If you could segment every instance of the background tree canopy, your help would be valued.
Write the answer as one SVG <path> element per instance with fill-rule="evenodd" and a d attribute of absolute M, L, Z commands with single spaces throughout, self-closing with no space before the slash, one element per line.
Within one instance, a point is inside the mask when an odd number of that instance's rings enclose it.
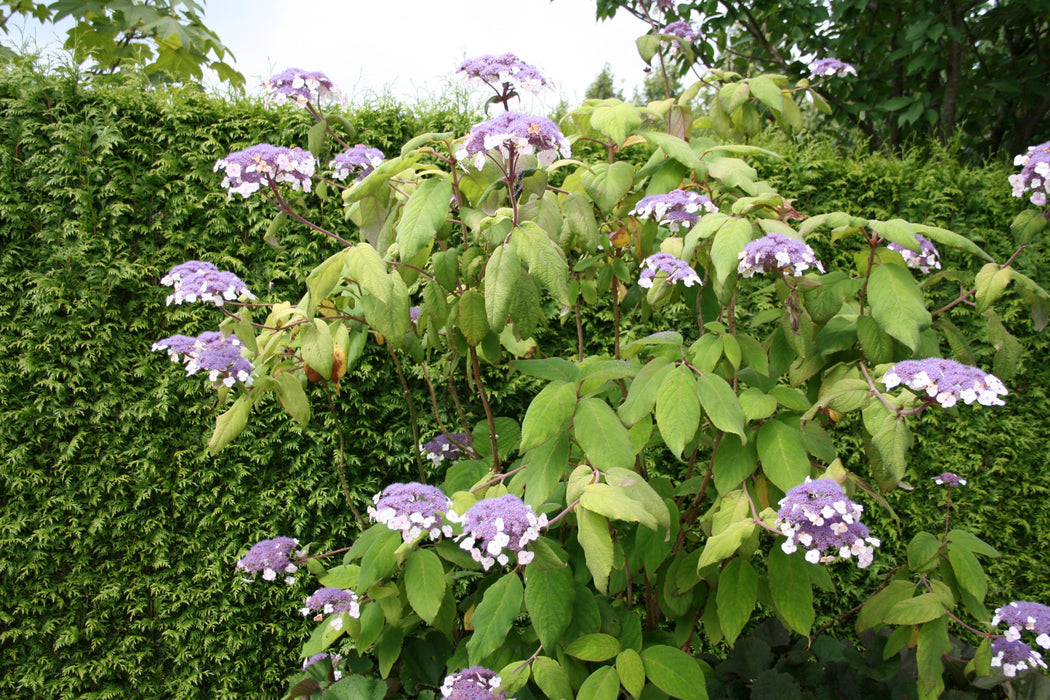
<path fill-rule="evenodd" d="M 837 107 L 833 121 L 837 127 L 856 126 L 877 146 L 899 146 L 911 137 L 934 136 L 944 141 L 957 136 L 971 155 L 1015 154 L 1050 136 L 1050 0 L 917 0 L 908 3 L 871 0 L 696 0 L 667 7 L 666 22 L 681 18 L 699 26 L 708 39 L 698 46 L 700 63 L 750 74 L 775 71 L 801 77 L 808 76 L 807 62 L 814 58 L 835 57 L 855 65 L 859 75 L 818 91 Z M 597 0 L 597 18 L 611 18 L 619 8 L 648 20 L 646 0 Z"/>

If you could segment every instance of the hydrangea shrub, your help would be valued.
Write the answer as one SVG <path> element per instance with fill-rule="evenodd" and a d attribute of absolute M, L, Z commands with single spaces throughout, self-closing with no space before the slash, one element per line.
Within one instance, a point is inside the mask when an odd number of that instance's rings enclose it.
<path fill-rule="evenodd" d="M 309 381 L 335 392 L 366 342 L 384 346 L 398 365 L 419 365 L 442 434 L 428 443 L 390 447 L 429 457 L 435 484 L 395 482 L 376 495 L 367 511 L 374 523 L 344 549 L 316 555 L 287 535 L 254 545 L 236 566 L 267 581 L 306 570 L 321 586 L 300 609 L 319 623 L 304 645 L 288 697 L 347 692 L 383 679 L 410 695 L 461 697 L 638 697 L 645 693 L 704 699 L 712 670 L 697 654 L 734 642 L 751 622 L 775 615 L 798 636 L 815 634 L 814 587 L 834 589 L 825 566 L 856 566 L 873 595 L 851 616 L 858 630 L 889 629 L 888 653 L 917 644 L 919 697 L 935 698 L 943 688 L 943 655 L 952 649 L 950 627 L 981 640 L 966 673 L 1010 678 L 1042 661 L 1020 638 L 1024 630 L 1046 647 L 1043 608 L 1017 603 L 987 614 L 988 582 L 979 559 L 999 553 L 951 520 L 951 489 L 966 486 L 964 477 L 908 462 L 908 451 L 925 410 L 934 406 L 961 414 L 1003 404 L 1007 385 L 994 375 L 949 358 L 959 341 L 936 317 L 968 303 L 987 311 L 1013 282 L 1043 300 L 1047 292 L 958 233 L 898 219 L 874 220 L 840 212 L 804 215 L 765 183 L 747 156 L 773 154 L 716 140 L 715 119 L 691 120 L 688 98 L 643 109 L 614 100 L 589 101 L 561 122 L 509 111 L 512 78 L 532 75 L 509 56 L 507 69 L 475 76 L 501 85 L 504 113 L 461 134 L 422 134 L 354 180 L 336 178 L 348 221 L 345 230 L 326 230 L 299 215 L 285 188 L 307 192 L 326 139 L 316 137 L 310 151 L 262 144 L 219 160 L 223 186 L 248 198 L 262 189 L 281 213 L 327 236 L 335 250 L 308 273 L 302 299 L 249 304 L 219 293 L 226 319 L 215 334 L 251 366 L 251 382 L 227 368 L 220 390 L 237 396 L 217 422 L 209 448 L 218 452 L 243 430 L 255 405 L 272 394 L 295 421 L 310 420 Z M 888 492 L 917 477 L 928 496 L 947 486 L 945 531 L 914 534 L 903 562 L 881 560 L 881 537 L 860 520 Z M 590 343 L 579 320 L 575 352 L 542 346 L 541 326 L 579 319 L 583 307 L 605 310 L 613 327 L 611 348 Z M 541 388 L 521 416 L 496 416 L 482 368 L 533 376 Z M 796 98 L 779 76 L 756 76 L 719 92 L 718 100 L 765 106 L 786 115 Z M 986 265 L 929 275 L 933 241 Z M 846 470 L 839 423 L 848 415 L 861 436 L 863 468 Z M 943 280 L 966 280 L 954 302 L 929 309 L 929 289 Z M 596 141 L 607 155 L 601 162 L 573 161 L 573 142 Z M 480 425 L 455 424 L 462 400 L 475 401 L 486 418 Z M 828 270 L 808 243 L 853 253 Z M 649 161 L 640 165 L 619 157 L 628 145 L 648 145 Z M 157 345 L 177 357 L 196 345 L 170 339 Z M 412 654 L 421 645 L 436 659 L 425 669 Z M 834 78 L 848 69 L 827 63 L 818 74 Z M 453 407 L 437 398 L 444 378 Z"/>

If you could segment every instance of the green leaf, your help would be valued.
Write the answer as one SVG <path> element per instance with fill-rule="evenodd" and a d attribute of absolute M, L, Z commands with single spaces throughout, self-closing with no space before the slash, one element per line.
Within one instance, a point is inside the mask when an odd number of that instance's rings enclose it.
<path fill-rule="evenodd" d="M 1011 224 L 1011 231 L 1018 246 L 1028 245 L 1047 227 L 1048 221 L 1039 209 L 1032 208 L 1023 211 L 1018 214 Z"/>
<path fill-rule="evenodd" d="M 659 390 L 665 378 L 674 368 L 669 359 L 664 357 L 655 357 L 642 367 L 630 384 L 626 398 L 617 410 L 619 415 L 625 424 L 632 425 L 651 413 L 657 400 Z"/>
<path fill-rule="evenodd" d="M 755 97 L 763 104 L 776 112 L 782 112 L 784 109 L 785 98 L 780 88 L 769 78 L 765 76 L 756 76 L 748 80 L 751 94 Z"/>
<path fill-rule="evenodd" d="M 597 468 L 603 470 L 614 468 L 631 469 L 634 463 L 634 455 L 627 430 L 613 411 L 604 401 L 596 398 L 581 400 L 577 405 L 574 418 L 574 435 L 589 461 Z"/>
<path fill-rule="evenodd" d="M 578 536 L 580 545 L 584 552 L 587 565 L 594 581 L 595 588 L 601 593 L 605 593 L 613 561 L 613 546 L 607 519 L 602 516 L 582 508 L 577 508 L 576 514 L 579 531 Z"/>
<path fill-rule="evenodd" d="M 873 318 L 865 315 L 856 319 L 858 338 L 865 356 L 871 363 L 878 364 L 889 362 L 892 358 L 893 343 L 890 337 Z"/>
<path fill-rule="evenodd" d="M 907 547 L 908 567 L 915 572 L 926 571 L 936 567 L 939 561 L 936 557 L 941 545 L 940 540 L 930 533 L 923 531 L 916 534 Z"/>
<path fill-rule="evenodd" d="M 917 596 L 900 601 L 893 605 L 886 613 L 883 620 L 886 624 L 905 625 L 919 624 L 942 617 L 945 612 L 945 605 L 935 593 L 924 593 Z"/>
<path fill-rule="evenodd" d="M 952 645 L 949 639 L 947 628 L 947 617 L 941 618 L 924 623 L 919 632 L 916 658 L 918 669 L 918 687 L 920 700 L 934 700 L 940 697 L 945 688 L 943 679 L 944 667 L 942 656 L 952 650 Z"/>
<path fill-rule="evenodd" d="M 856 626 L 858 634 L 886 622 L 886 615 L 897 603 L 910 598 L 914 594 L 916 587 L 914 583 L 906 580 L 896 580 L 890 582 L 886 587 L 876 593 L 864 603 L 858 616 Z"/>
<path fill-rule="evenodd" d="M 314 318 L 312 323 L 304 325 L 299 335 L 301 353 L 304 362 L 324 379 L 331 377 L 334 358 L 334 345 L 330 329 L 327 323 L 319 318 Z"/>
<path fill-rule="evenodd" d="M 248 396 L 240 396 L 227 411 L 217 417 L 215 427 L 208 444 L 208 453 L 213 456 L 225 447 L 245 429 L 252 406 Z"/>
<path fill-rule="evenodd" d="M 775 413 L 777 406 L 777 400 L 772 396 L 755 387 L 751 387 L 742 392 L 739 396 L 740 405 L 746 419 L 749 420 L 762 420 L 769 417 Z"/>
<path fill-rule="evenodd" d="M 311 301 L 315 306 L 320 304 L 323 300 L 327 298 L 338 282 L 342 281 L 346 254 L 346 249 L 331 256 L 311 271 L 306 280 L 306 284 L 309 291 Z"/>
<path fill-rule="evenodd" d="M 872 443 L 882 459 L 883 467 L 891 478 L 898 481 L 903 478 L 907 467 L 907 451 L 911 443 L 911 434 L 904 420 L 887 420 L 879 431 L 871 437 Z"/>
<path fill-rule="evenodd" d="M 561 479 L 568 465 L 569 453 L 569 440 L 567 432 L 561 434 L 525 454 L 526 468 L 524 502 L 538 512 Z"/>
<path fill-rule="evenodd" d="M 737 557 L 728 563 L 719 576 L 716 602 L 722 629 L 728 643 L 732 645 L 750 618 L 757 601 L 758 577 L 750 563 L 741 557 Z"/>
<path fill-rule="evenodd" d="M 810 475 L 811 465 L 805 450 L 800 431 L 776 419 L 765 422 L 760 430 L 757 438 L 758 456 L 762 466 L 763 473 L 780 489 L 785 492 L 801 483 Z"/>
<path fill-rule="evenodd" d="M 746 539 L 754 533 L 756 526 L 751 515 L 747 514 L 734 522 L 717 534 L 707 539 L 697 566 L 698 572 L 712 564 L 725 560 L 736 552 Z"/>
<path fill-rule="evenodd" d="M 671 696 L 685 700 L 707 700 L 706 679 L 697 662 L 689 655 L 677 648 L 663 645 L 653 645 L 642 650 L 641 655 L 647 677 L 657 688 Z"/>
<path fill-rule="evenodd" d="M 436 617 L 445 595 L 446 583 L 444 567 L 436 554 L 428 549 L 416 549 L 407 559 L 405 571 L 405 588 L 409 603 L 414 611 L 428 624 L 432 623 Z"/>
<path fill-rule="evenodd" d="M 619 641 L 613 636 L 602 633 L 595 633 L 582 636 L 574 640 L 565 647 L 565 653 L 584 661 L 598 662 L 607 660 L 617 655 L 622 650 Z"/>
<path fill-rule="evenodd" d="M 721 89 L 718 94 L 718 100 L 725 113 L 730 115 L 748 99 L 750 95 L 750 87 L 746 81 L 726 83 Z"/>
<path fill-rule="evenodd" d="M 582 684 L 576 696 L 577 700 L 617 700 L 619 688 L 619 678 L 613 666 L 602 666 L 593 672 Z"/>
<path fill-rule="evenodd" d="M 604 483 L 586 485 L 580 498 L 581 505 L 588 510 L 604 516 L 612 520 L 617 520 L 637 522 L 653 530 L 657 529 L 657 521 L 642 504 L 630 497 L 624 489 Z"/>
<path fill-rule="evenodd" d="M 568 627 L 571 620 L 575 595 L 572 572 L 568 567 L 541 569 L 531 563 L 526 569 L 525 604 L 531 622 L 536 631 L 543 649 L 550 653 L 554 652 L 563 633 Z"/>
<path fill-rule="evenodd" d="M 986 310 L 1000 298 L 1013 278 L 1011 268 L 1007 267 L 1002 267 L 996 263 L 990 261 L 977 274 L 975 279 L 977 311 L 982 312 Z"/>
<path fill-rule="evenodd" d="M 916 224 L 911 224 L 916 233 L 934 242 L 946 245 L 972 254 L 989 261 L 993 260 L 991 256 L 969 239 L 946 229 L 931 226 Z"/>
<path fill-rule="evenodd" d="M 398 248 L 401 261 L 408 262 L 429 244 L 434 235 L 446 221 L 449 213 L 452 190 L 451 181 L 444 177 L 434 177 L 423 181 L 413 193 L 405 205 L 400 219 L 396 227 Z"/>
<path fill-rule="evenodd" d="M 580 178 L 587 193 L 603 213 L 609 213 L 630 190 L 633 184 L 634 170 L 630 163 L 622 160 L 611 164 L 595 164 L 580 172 Z"/>
<path fill-rule="evenodd" d="M 970 550 L 951 541 L 948 546 L 948 558 L 960 586 L 971 594 L 979 601 L 983 602 L 988 589 L 987 577 L 978 560 Z"/>
<path fill-rule="evenodd" d="M 730 275 L 736 271 L 739 261 L 739 254 L 752 239 L 752 223 L 745 218 L 737 218 L 719 229 L 711 248 L 711 257 L 719 284 L 724 284 Z"/>
<path fill-rule="evenodd" d="M 726 494 L 737 487 L 740 483 L 754 472 L 758 465 L 758 459 L 756 449 L 753 443 L 745 444 L 736 435 L 725 435 L 719 444 L 714 456 L 713 467 L 715 486 L 720 494 Z"/>
<path fill-rule="evenodd" d="M 916 238 L 915 231 L 910 223 L 901 219 L 892 219 L 887 221 L 869 220 L 868 225 L 872 230 L 884 239 L 902 246 L 916 253 L 920 252 L 920 244 Z"/>
<path fill-rule="evenodd" d="M 462 332 L 469 346 L 476 346 L 482 342 L 490 330 L 488 325 L 485 300 L 482 294 L 474 289 L 468 289 L 462 296 L 457 307 L 457 326 Z"/>
<path fill-rule="evenodd" d="M 671 134 L 651 131 L 644 131 L 639 133 L 648 142 L 662 149 L 666 155 L 692 170 L 702 170 L 703 166 L 698 157 L 687 142 Z"/>
<path fill-rule="evenodd" d="M 670 517 L 667 506 L 663 499 L 641 475 L 632 470 L 613 468 L 606 471 L 605 478 L 609 484 L 623 489 L 634 500 L 642 504 L 658 523 L 665 529 L 670 529 Z"/>
<path fill-rule="evenodd" d="M 506 324 L 516 288 L 522 272 L 521 264 L 512 243 L 505 243 L 497 247 L 488 261 L 484 275 L 484 294 L 486 314 L 490 329 L 496 333 L 501 332 Z"/>
<path fill-rule="evenodd" d="M 1001 556 L 999 552 L 993 547 L 982 540 L 972 533 L 964 530 L 952 529 L 947 536 L 949 542 L 965 548 L 973 553 L 996 558 Z"/>
<path fill-rule="evenodd" d="M 590 118 L 590 126 L 608 138 L 617 146 L 621 145 L 641 123 L 642 119 L 641 114 L 635 105 L 615 99 L 605 99 L 597 103 Z"/>
<path fill-rule="evenodd" d="M 617 655 L 615 666 L 620 683 L 632 697 L 639 698 L 645 684 L 645 672 L 644 663 L 639 653 L 633 649 L 629 648 Z"/>
<path fill-rule="evenodd" d="M 920 333 L 931 325 L 932 319 L 930 313 L 926 310 L 922 294 L 910 272 L 906 268 L 892 264 L 877 265 L 872 271 L 867 289 L 867 295 L 871 306 L 872 316 L 884 331 L 901 342 L 913 351 L 917 351 L 920 343 Z"/>
<path fill-rule="evenodd" d="M 773 546 L 770 551 L 767 560 L 770 590 L 774 605 L 788 627 L 803 636 L 808 636 L 815 617 L 813 605 L 812 582 L 806 567 L 813 566 L 807 562 L 798 551 L 793 555 L 786 554 L 779 546 Z"/>
<path fill-rule="evenodd" d="M 283 408 L 295 421 L 302 425 L 308 424 L 311 416 L 311 410 L 309 401 L 300 381 L 295 375 L 286 372 L 274 377 L 274 389 Z"/>
<path fill-rule="evenodd" d="M 683 364 L 668 372 L 661 383 L 656 395 L 655 416 L 660 433 L 669 450 L 680 459 L 685 447 L 694 437 L 700 425 L 701 408 L 695 375 L 690 368 Z"/>
<path fill-rule="evenodd" d="M 505 644 L 507 635 L 520 611 L 523 602 L 524 590 L 517 574 L 512 572 L 501 577 L 486 590 L 473 615 L 474 632 L 466 644 L 470 665 L 477 665 L 491 653 Z"/>
<path fill-rule="evenodd" d="M 523 421 L 521 445 L 519 449 L 523 452 L 530 450 L 542 444 L 555 435 L 563 431 L 574 414 L 576 406 L 576 384 L 558 380 L 550 383 L 530 402 Z"/>
<path fill-rule="evenodd" d="M 569 268 L 563 253 L 543 229 L 533 222 L 525 221 L 513 230 L 513 240 L 519 256 L 526 264 L 530 275 L 540 282 L 550 295 L 563 306 L 571 306 L 568 291 Z"/>
<path fill-rule="evenodd" d="M 387 626 L 377 640 L 374 649 L 378 663 L 378 668 L 381 678 L 387 678 L 394 664 L 400 656 L 404 640 L 404 634 L 401 628 L 396 626 Z"/>
<path fill-rule="evenodd" d="M 706 373 L 699 376 L 697 380 L 697 385 L 700 401 L 709 419 L 720 430 L 738 435 L 746 444 L 747 438 L 744 426 L 746 421 L 742 408 L 735 392 L 721 376 L 713 373 Z"/>

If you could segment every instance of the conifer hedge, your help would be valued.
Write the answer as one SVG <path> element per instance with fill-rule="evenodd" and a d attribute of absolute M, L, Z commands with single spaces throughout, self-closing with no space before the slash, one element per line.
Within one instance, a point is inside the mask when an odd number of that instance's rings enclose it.
<path fill-rule="evenodd" d="M 0 690 L 6 697 L 278 697 L 310 625 L 297 612 L 304 588 L 241 584 L 232 565 L 248 544 L 277 535 L 313 537 L 323 546 L 347 542 L 357 525 L 339 487 L 330 414 L 318 414 L 311 427 L 297 428 L 275 407 L 215 459 L 204 450 L 217 408 L 206 403 L 213 393 L 149 350 L 152 342 L 169 334 L 207 331 L 215 316 L 200 308 L 166 307 L 158 280 L 174 263 L 205 258 L 280 297 L 302 288 L 295 276 L 327 255 L 326 243 L 291 225 L 279 234 L 283 257 L 263 240 L 272 212 L 259 198 L 228 200 L 211 168 L 218 157 L 258 142 L 304 146 L 310 122 L 302 111 L 209 97 L 191 89 L 169 92 L 51 73 L 12 63 L 0 67 L 0 601 Z M 1050 543 L 1050 513 L 1042 497 L 1050 488 L 1044 435 L 1048 345 L 1017 306 L 1006 310 L 1006 324 L 1025 349 L 1006 407 L 974 415 L 962 430 L 919 444 L 915 459 L 970 475 L 972 488 L 956 495 L 977 531 L 1006 554 L 1007 565 L 992 565 L 992 599 L 1050 600 L 1050 570 L 1042 554 Z M 846 156 L 826 146 L 779 145 L 787 160 L 764 164 L 781 191 L 797 193 L 796 207 L 880 217 L 887 212 L 964 232 L 997 255 L 1009 245 L 1008 223 L 1020 204 L 1010 200 L 1006 164 L 966 169 L 941 151 L 934 166 L 927 150 L 901 158 Z M 346 439 L 350 488 L 359 511 L 380 484 L 415 474 L 414 441 L 399 380 L 383 357 L 365 356 L 334 401 Z M 448 129 L 463 133 L 476 116 L 433 106 L 424 111 L 383 103 L 349 111 L 360 141 L 394 154 L 415 133 Z M 493 389 L 494 401 L 527 402 L 526 390 L 514 383 Z M 934 522 L 941 510 L 913 500 L 900 515 Z M 342 210 L 332 201 L 310 215 L 338 231 Z M 1035 267 L 1024 271 L 1046 286 L 1046 274 Z"/>

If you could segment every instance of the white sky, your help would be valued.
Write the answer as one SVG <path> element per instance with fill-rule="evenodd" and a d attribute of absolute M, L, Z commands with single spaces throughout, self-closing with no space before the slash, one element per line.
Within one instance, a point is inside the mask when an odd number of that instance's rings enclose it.
<path fill-rule="evenodd" d="M 597 22 L 593 0 L 346 0 L 212 0 L 205 4 L 205 23 L 234 54 L 236 68 L 246 76 L 249 90 L 255 90 L 263 79 L 288 67 L 325 72 L 352 101 L 377 94 L 389 94 L 406 101 L 440 94 L 464 59 L 509 52 L 534 65 L 558 87 L 544 96 L 541 105 L 552 108 L 561 96 L 574 107 L 607 61 L 611 66 L 618 85 L 628 100 L 642 81 L 644 65 L 635 48 L 635 39 L 647 30 L 646 24 L 623 12 L 612 20 Z M 35 35 L 40 46 L 61 46 L 61 39 L 52 39 L 54 34 L 27 26 L 26 35 Z M 18 42 L 18 23 L 12 20 L 10 41 Z"/>

